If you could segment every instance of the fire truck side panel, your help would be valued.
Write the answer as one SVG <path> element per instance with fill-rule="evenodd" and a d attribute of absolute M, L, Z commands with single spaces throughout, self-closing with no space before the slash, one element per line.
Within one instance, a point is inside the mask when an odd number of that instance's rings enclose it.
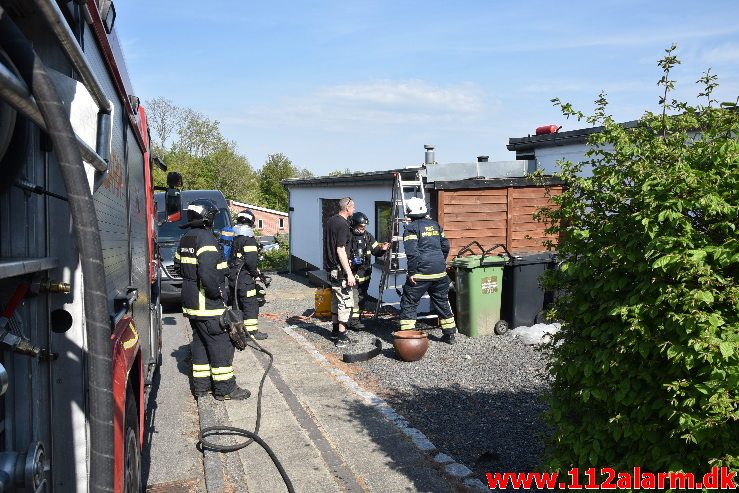
<path fill-rule="evenodd" d="M 65 310 L 72 315 L 72 326 L 65 333 L 54 332 L 55 326 L 51 328 L 52 351 L 60 355 L 51 365 L 53 387 L 51 412 L 49 416 L 53 433 L 45 443 L 50 451 L 52 491 L 87 492 L 87 485 L 85 479 L 88 474 L 88 430 L 86 424 L 86 343 L 84 317 L 83 291 L 84 287 L 78 252 L 74 241 L 63 241 L 64 238 L 73 239 L 70 214 L 67 206 L 52 198 L 48 201 L 54 205 L 49 212 L 50 236 L 57 239 L 53 243 L 53 255 L 59 258 L 59 266 L 53 277 L 71 285 L 71 293 L 66 295 L 55 295 L 51 297 L 50 312 L 59 309 Z M 55 161 L 50 168 L 50 174 L 57 175 L 53 180 L 56 184 L 62 182 Z"/>
<path fill-rule="evenodd" d="M 32 440 L 49 438 L 50 425 L 48 421 L 49 364 L 3 349 L 0 352 L 0 361 L 7 371 L 9 378 L 8 390 L 0 399 L 0 451 L 25 451 Z M 37 195 L 31 194 L 12 186 L 0 198 L 0 257 L 32 258 L 46 256 L 46 220 L 44 216 L 44 201 Z M 37 347 L 49 348 L 49 340 L 46 310 L 36 309 L 47 304 L 47 295 L 42 293 L 36 297 L 26 299 L 18 305 L 7 323 L 10 331 L 27 339 Z M 23 178 L 30 182 L 43 184 L 45 180 L 42 153 L 39 149 L 39 137 L 32 127 L 21 124 L 29 133 L 22 132 L 26 137 L 12 143 L 17 146 L 24 163 L 21 173 Z M 0 280 L 0 307 L 3 311 L 23 281 L 30 283 L 31 279 L 8 278 Z"/>
<path fill-rule="evenodd" d="M 52 334 L 55 352 L 72 356 L 69 358 L 60 358 L 52 364 L 54 388 L 53 408 L 49 418 L 54 429 L 53 438 L 51 478 L 54 490 L 85 491 L 87 487 L 85 479 L 88 474 L 88 432 L 85 419 L 86 411 L 86 365 L 83 292 L 84 283 L 78 260 L 79 255 L 74 240 L 70 214 L 65 202 L 64 215 L 51 220 L 51 238 L 55 238 L 53 250 L 55 256 L 64 255 L 66 260 L 63 264 L 71 267 L 66 270 L 71 280 L 64 280 L 72 285 L 73 292 L 62 308 L 72 314 L 75 325 L 65 334 Z M 88 91 L 83 84 L 61 73 L 51 70 L 50 74 L 62 100 L 66 103 L 73 129 L 91 147 L 95 146 L 96 136 L 97 106 Z M 54 153 L 50 153 L 52 183 L 63 184 Z M 90 165 L 84 164 L 92 191 L 95 187 L 95 171 Z M 71 443 L 73 448 L 69 453 L 63 452 Z M 100 190 L 106 184 L 103 180 L 97 184 Z M 109 294 L 109 309 L 112 310 L 112 299 Z M 66 193 L 62 184 L 60 194 Z M 52 209 L 51 214 L 58 212 Z"/>
<path fill-rule="evenodd" d="M 129 235 L 128 212 L 128 171 L 126 166 L 128 130 L 128 120 L 122 103 L 109 76 L 104 59 L 98 48 L 94 33 L 85 27 L 83 41 L 86 57 L 106 96 L 113 106 L 111 122 L 112 130 L 111 149 L 108 173 L 100 187 L 96 189 L 93 196 L 99 225 L 110 310 L 113 311 L 113 299 L 125 297 L 128 287 L 132 285 L 130 262 L 131 239 Z"/>
<path fill-rule="evenodd" d="M 71 293 L 47 294 L 42 290 L 26 298 L 16 310 L 13 325 L 31 344 L 57 355 L 52 361 L 21 355 L 6 349 L 0 350 L 0 360 L 10 376 L 8 392 L 0 398 L 0 452 L 23 452 L 34 442 L 42 442 L 50 463 L 49 492 L 86 492 L 89 460 L 89 429 L 87 421 L 87 360 L 83 297 L 84 285 L 67 202 L 47 195 L 33 194 L 14 187 L 0 195 L 0 257 L 6 259 L 54 257 L 57 267 L 36 274 L 0 279 L 0 308 L 4 308 L 20 283 L 52 280 L 71 284 Z M 125 298 L 128 288 L 138 289 L 138 297 L 130 311 L 139 340 L 126 350 L 124 358 L 114 364 L 119 366 L 118 376 L 133 375 L 139 380 L 134 387 L 141 401 L 142 391 L 140 366 L 133 372 L 131 365 L 143 365 L 144 372 L 157 357 L 151 334 L 158 334 L 159 327 L 152 320 L 150 307 L 159 303 L 151 297 L 151 278 L 149 249 L 150 227 L 146 205 L 147 185 L 144 172 L 145 160 L 91 28 L 80 19 L 84 52 L 112 107 L 109 171 L 101 180 L 90 165 L 85 164 L 95 204 L 102 244 L 109 310 L 113 315 L 115 298 Z M 97 110 L 86 88 L 74 79 L 75 73 L 49 29 L 36 14 L 15 19 L 47 66 L 55 71 L 50 74 L 68 110 L 76 133 L 95 149 Z M 28 123 L 27 133 L 16 131 L 13 138 L 25 164 L 19 178 L 62 196 L 67 194 L 54 153 L 38 128 Z M 63 311 L 72 317 L 69 327 L 53 314 Z M 76 3 L 62 4 L 63 9 L 77 11 Z M 130 340 L 130 334 L 120 339 L 121 345 Z M 138 346 L 144 353 L 137 356 Z"/>
<path fill-rule="evenodd" d="M 146 206 L 146 184 L 144 180 L 144 168 L 143 155 L 130 129 L 127 141 L 128 150 L 127 160 L 130 228 L 131 285 L 138 290 L 138 296 L 133 305 L 133 319 L 140 338 L 142 361 L 145 371 L 155 360 L 151 353 L 151 316 L 150 293 L 151 287 L 149 267 L 147 228 L 149 228 Z"/>

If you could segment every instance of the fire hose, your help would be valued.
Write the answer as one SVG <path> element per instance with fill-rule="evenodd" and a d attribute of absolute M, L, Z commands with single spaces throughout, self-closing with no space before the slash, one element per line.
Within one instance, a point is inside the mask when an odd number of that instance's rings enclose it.
<path fill-rule="evenodd" d="M 200 430 L 199 441 L 204 449 L 222 453 L 233 452 L 240 450 L 255 442 L 263 448 L 273 462 L 284 482 L 289 493 L 295 493 L 294 487 L 284 468 L 274 452 L 262 438 L 258 436 L 261 422 L 263 389 L 264 383 L 274 361 L 274 356 L 260 345 L 251 333 L 247 332 L 251 341 L 257 347 L 247 344 L 250 348 L 263 353 L 269 357 L 269 362 L 260 381 L 257 399 L 257 408 L 255 428 L 253 432 L 246 429 L 224 425 L 207 427 Z M 222 436 L 243 437 L 248 438 L 244 441 L 233 445 L 226 445 L 215 443 L 208 438 L 212 436 Z M 239 268 L 234 285 L 234 304 L 238 304 L 238 281 L 243 264 Z M 268 286 L 271 279 L 263 277 L 263 283 Z"/>
<path fill-rule="evenodd" d="M 258 392 L 257 403 L 257 411 L 255 428 L 253 432 L 242 428 L 227 426 L 213 426 L 204 428 L 200 431 L 199 440 L 203 448 L 213 451 L 220 452 L 233 452 L 244 448 L 255 442 L 261 446 L 269 456 L 274 464 L 288 489 L 288 492 L 294 493 L 295 489 L 284 468 L 272 450 L 263 439 L 258 436 L 261 420 L 262 406 L 263 386 L 268 373 L 272 366 L 274 358 L 272 354 L 261 346 L 250 333 L 250 339 L 256 346 L 249 345 L 253 350 L 262 352 L 268 356 L 270 361 L 261 379 Z M 208 438 L 212 436 L 229 436 L 246 437 L 248 440 L 232 445 L 223 445 L 215 443 Z"/>

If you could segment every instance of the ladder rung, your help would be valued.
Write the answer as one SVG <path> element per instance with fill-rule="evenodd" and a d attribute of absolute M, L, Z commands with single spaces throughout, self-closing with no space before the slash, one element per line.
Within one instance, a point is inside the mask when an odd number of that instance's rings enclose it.
<path fill-rule="evenodd" d="M 401 187 L 404 188 L 413 188 L 423 186 L 423 183 L 420 181 L 413 180 L 411 181 L 401 181 Z"/>
<path fill-rule="evenodd" d="M 438 315 L 434 314 L 432 314 L 428 315 L 418 316 L 415 318 L 420 319 L 427 319 L 438 318 Z"/>

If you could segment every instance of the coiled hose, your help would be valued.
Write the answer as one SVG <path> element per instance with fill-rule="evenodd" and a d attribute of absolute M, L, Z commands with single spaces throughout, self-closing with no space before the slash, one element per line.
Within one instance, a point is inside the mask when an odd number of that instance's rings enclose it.
<path fill-rule="evenodd" d="M 228 426 L 215 426 L 203 428 L 199 434 L 199 440 L 203 448 L 218 452 L 234 452 L 246 447 L 254 442 L 260 445 L 267 453 L 276 467 L 286 486 L 289 493 L 295 493 L 294 487 L 284 468 L 271 448 L 258 436 L 261 420 L 262 399 L 263 393 L 263 386 L 268 373 L 272 367 L 274 358 L 272 354 L 261 346 L 250 333 L 250 339 L 257 347 L 250 345 L 248 346 L 269 356 L 269 363 L 261 379 L 258 392 L 257 403 L 257 411 L 255 428 L 254 432 L 240 428 Z M 207 438 L 212 436 L 239 436 L 248 438 L 244 441 L 233 445 L 222 445 L 214 443 Z"/>
<path fill-rule="evenodd" d="M 90 468 L 89 491 L 94 492 L 113 491 L 114 461 L 112 362 L 110 343 L 111 328 L 102 251 L 95 206 L 74 132 L 61 100 L 42 62 L 25 36 L 10 18 L 6 10 L 0 7 L 0 44 L 16 66 L 33 95 L 46 124 L 67 193 L 76 243 L 79 254 L 84 281 L 84 305 L 87 345 L 87 377 L 90 436 Z"/>

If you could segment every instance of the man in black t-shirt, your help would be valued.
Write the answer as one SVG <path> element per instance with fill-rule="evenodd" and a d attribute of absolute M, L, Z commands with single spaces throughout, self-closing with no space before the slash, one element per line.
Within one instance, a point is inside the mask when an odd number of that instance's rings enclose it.
<path fill-rule="evenodd" d="M 346 331 L 353 305 L 352 288 L 356 282 L 349 263 L 347 249 L 351 242 L 351 233 L 348 218 L 354 213 L 355 205 L 351 198 L 346 197 L 339 200 L 339 213 L 329 218 L 324 226 L 324 246 L 323 250 L 324 268 L 329 275 L 332 286 L 331 302 L 333 331 L 331 336 L 336 342 L 336 347 L 345 347 L 349 342 Z"/>

